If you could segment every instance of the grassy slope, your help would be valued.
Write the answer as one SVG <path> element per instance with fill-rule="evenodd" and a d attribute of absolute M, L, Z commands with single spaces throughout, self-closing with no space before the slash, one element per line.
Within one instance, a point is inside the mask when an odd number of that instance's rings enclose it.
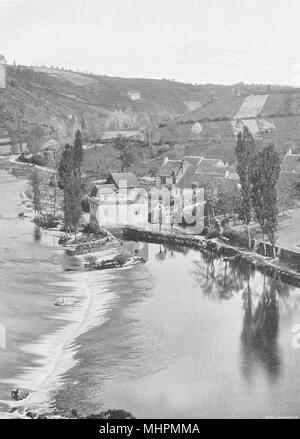
<path fill-rule="evenodd" d="M 262 111 L 262 116 L 276 125 L 276 131 L 268 135 L 258 142 L 259 146 L 271 140 L 280 145 L 290 141 L 300 147 L 299 117 L 293 115 L 300 112 L 300 93 L 287 94 L 288 88 L 273 87 L 260 85 L 242 85 L 234 87 L 209 84 L 196 86 L 191 84 L 183 84 L 174 81 L 130 78 L 116 78 L 104 76 L 86 75 L 73 72 L 36 68 L 7 66 L 7 90 L 0 90 L 0 122 L 7 127 L 13 139 L 30 142 L 38 150 L 46 141 L 55 138 L 62 145 L 67 141 L 73 141 L 75 130 L 82 127 L 82 120 L 84 119 L 83 131 L 95 139 L 105 128 L 105 122 L 113 110 L 129 108 L 133 111 L 140 111 L 158 117 L 166 114 L 177 117 L 177 120 L 185 122 L 205 119 L 210 121 L 203 124 L 203 133 L 199 139 L 193 139 L 190 123 L 178 124 L 176 128 L 172 127 L 161 128 L 164 140 L 187 144 L 186 153 L 211 157 L 219 156 L 233 162 L 235 140 L 230 122 L 246 96 L 234 96 L 237 87 L 247 94 L 271 94 Z M 100 174 L 106 170 L 120 169 L 119 152 L 110 145 L 100 150 L 92 150 L 86 153 L 85 169 L 94 172 L 98 169 Z M 164 154 L 159 153 L 153 159 L 153 153 L 145 148 L 134 146 L 134 152 L 139 159 L 132 169 L 141 174 L 145 174 L 158 167 L 163 155 L 172 156 L 172 148 Z M 183 101 L 200 101 L 205 107 L 190 113 Z M 127 95 L 128 90 L 141 93 L 142 98 L 140 102 L 132 102 Z M 214 96 L 214 101 L 209 103 L 210 96 Z"/>
<path fill-rule="evenodd" d="M 176 135 L 172 139 L 172 132 L 165 127 L 161 128 L 162 134 L 171 141 L 178 141 L 187 144 L 186 153 L 193 155 L 204 155 L 208 157 L 220 157 L 231 162 L 234 161 L 234 149 L 236 142 L 231 123 L 231 121 L 243 103 L 245 97 L 240 96 L 238 97 L 220 99 L 213 102 L 200 110 L 195 110 L 177 118 Z M 276 128 L 268 133 L 261 132 L 261 138 L 256 140 L 257 148 L 260 149 L 270 142 L 274 143 L 279 151 L 286 151 L 289 145 L 291 145 L 300 151 L 300 94 L 299 90 L 293 90 L 293 92 L 275 93 L 270 94 L 259 116 L 262 119 L 273 124 Z M 200 121 L 203 129 L 201 134 L 197 139 L 191 130 L 193 125 L 196 121 Z"/>
<path fill-rule="evenodd" d="M 0 90 L 0 123 L 6 126 L 13 138 L 31 142 L 37 147 L 52 137 L 56 137 L 62 142 L 72 137 L 75 131 L 81 125 L 83 117 L 85 124 L 84 129 L 89 136 L 97 137 L 105 128 L 105 122 L 111 111 L 129 108 L 134 111 L 139 111 L 158 116 L 165 114 L 172 116 L 184 113 L 189 110 L 183 102 L 188 100 L 198 101 L 204 104 L 208 99 L 213 90 L 215 95 L 221 97 L 232 93 L 232 87 L 216 86 L 197 86 L 164 80 L 114 78 L 105 76 L 86 75 L 79 73 L 49 69 L 7 66 L 7 90 Z M 131 101 L 127 95 L 128 91 L 136 91 L 141 93 L 142 99 L 138 102 Z"/>

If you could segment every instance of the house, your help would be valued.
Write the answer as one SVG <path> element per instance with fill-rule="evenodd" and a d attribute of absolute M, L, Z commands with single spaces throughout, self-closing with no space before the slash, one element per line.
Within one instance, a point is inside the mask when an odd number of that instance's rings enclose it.
<path fill-rule="evenodd" d="M 106 227 L 110 226 L 127 225 L 140 225 L 148 223 L 148 197 L 137 197 L 133 199 L 126 198 L 115 192 L 108 192 L 107 197 L 105 192 L 97 192 L 97 197 L 89 196 L 88 198 L 90 205 L 90 224 L 93 229 L 96 229 L 100 226 Z"/>
<path fill-rule="evenodd" d="M 122 224 L 128 224 L 135 225 L 147 223 L 148 217 L 148 197 L 146 192 L 139 185 L 137 178 L 132 172 L 127 173 L 110 173 L 105 183 L 101 183 L 95 182 L 93 187 L 88 197 L 90 205 L 90 226 L 95 229 L 100 226 L 114 226 Z"/>
<path fill-rule="evenodd" d="M 189 166 L 185 173 L 179 181 L 177 186 L 182 189 L 188 188 L 203 187 L 209 182 L 216 180 L 222 180 L 226 181 L 233 180 L 239 180 L 234 167 L 231 167 L 220 159 L 210 159 L 202 157 L 192 156 L 185 156 L 185 160 L 189 163 Z"/>
<path fill-rule="evenodd" d="M 130 189 L 140 186 L 136 177 L 132 172 L 127 172 L 129 173 L 110 173 L 107 179 L 106 184 L 111 184 L 115 185 L 116 189 L 119 190 L 121 184 L 124 188 L 124 183 L 126 183 L 126 187 Z"/>
<path fill-rule="evenodd" d="M 186 171 L 190 164 L 185 160 L 170 160 L 166 156 L 162 165 L 158 171 L 156 175 L 156 186 L 168 185 L 172 185 L 177 184 Z"/>
<path fill-rule="evenodd" d="M 210 181 L 217 179 L 222 179 L 225 181 L 237 181 L 238 177 L 236 173 L 235 167 L 230 166 L 220 159 L 212 159 L 199 156 L 185 156 L 183 160 L 170 160 L 166 157 L 156 176 L 156 182 L 157 186 L 174 185 L 181 189 L 199 187 L 203 187 Z"/>
<path fill-rule="evenodd" d="M 128 97 L 133 101 L 137 101 L 141 100 L 141 94 L 139 92 L 129 91 L 127 94 Z"/>
<path fill-rule="evenodd" d="M 95 183 L 89 195 L 91 197 L 97 198 L 100 202 L 107 201 L 111 199 L 114 199 L 116 195 L 116 190 L 115 185 L 111 184 L 99 184 Z"/>
<path fill-rule="evenodd" d="M 300 177 L 300 154 L 293 154 L 291 149 L 289 149 L 284 158 L 281 164 L 281 172 L 288 175 L 295 177 Z"/>
<path fill-rule="evenodd" d="M 0 126 L 0 155 L 8 155 L 13 153 L 12 139 L 11 138 L 6 128 L 2 127 L 2 129 Z"/>

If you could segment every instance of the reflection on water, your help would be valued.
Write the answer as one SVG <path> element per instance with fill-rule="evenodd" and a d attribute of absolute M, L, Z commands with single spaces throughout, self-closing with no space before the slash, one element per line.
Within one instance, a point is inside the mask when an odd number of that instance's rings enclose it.
<path fill-rule="evenodd" d="M 264 278 L 261 297 L 257 305 L 253 306 L 251 289 L 248 281 L 248 283 L 243 293 L 244 313 L 243 327 L 241 336 L 242 346 L 242 369 L 243 373 L 247 378 L 253 373 L 253 367 L 256 362 L 261 362 L 267 372 L 270 379 L 276 379 L 280 372 L 280 366 L 281 362 L 278 344 L 279 322 L 279 305 L 278 300 L 277 283 L 275 279 L 267 280 Z"/>
<path fill-rule="evenodd" d="M 228 258 L 209 252 L 198 252 L 187 248 L 152 244 L 123 242 L 125 250 L 148 258 L 146 263 L 126 269 L 92 273 L 89 279 L 95 297 L 100 297 L 100 291 L 104 284 L 106 292 L 113 292 L 114 296 L 104 324 L 92 329 L 78 339 L 79 350 L 77 356 L 78 365 L 71 370 L 65 387 L 57 398 L 57 407 L 67 412 L 69 399 L 83 413 L 111 407 L 127 409 L 138 417 L 159 418 L 261 417 L 279 414 L 296 415 L 300 399 L 300 378 L 298 372 L 300 365 L 300 353 L 291 346 L 291 327 L 300 320 L 299 306 L 300 300 L 299 289 L 281 282 L 277 276 L 270 277 L 251 268 L 247 262 Z"/>
<path fill-rule="evenodd" d="M 41 240 L 41 230 L 39 226 L 35 226 L 34 229 L 34 239 L 37 243 L 38 242 Z"/>

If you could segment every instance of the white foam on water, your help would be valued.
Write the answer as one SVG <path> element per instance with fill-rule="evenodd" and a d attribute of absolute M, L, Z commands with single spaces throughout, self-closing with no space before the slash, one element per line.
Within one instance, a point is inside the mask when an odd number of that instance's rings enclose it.
<path fill-rule="evenodd" d="M 15 387 L 29 389 L 30 395 L 22 401 L 0 401 L 12 407 L 29 408 L 39 412 L 51 410 L 53 399 L 59 387 L 63 384 L 66 372 L 76 364 L 75 356 L 79 347 L 75 342 L 79 336 L 95 326 L 99 326 L 105 322 L 105 315 L 110 308 L 114 295 L 108 288 L 109 274 L 101 272 L 78 272 L 70 274 L 65 274 L 66 280 L 55 285 L 68 287 L 68 295 L 74 297 L 77 301 L 75 305 L 64 307 L 58 307 L 59 316 L 54 313 L 51 318 L 63 321 L 64 325 L 51 334 L 41 336 L 35 343 L 23 345 L 22 350 L 37 357 L 33 366 L 24 368 L 21 374 L 11 379 L 2 380 L 3 383 L 8 383 Z M 70 286 L 72 291 L 70 295 Z"/>

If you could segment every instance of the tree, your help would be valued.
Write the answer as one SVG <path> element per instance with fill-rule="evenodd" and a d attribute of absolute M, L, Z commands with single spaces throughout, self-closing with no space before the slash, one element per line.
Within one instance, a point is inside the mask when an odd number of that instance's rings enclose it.
<path fill-rule="evenodd" d="M 205 187 L 205 193 L 206 211 L 206 215 L 208 219 L 208 224 L 210 228 L 212 221 L 216 220 L 215 219 L 215 209 L 217 204 L 219 200 L 219 196 L 217 184 L 215 180 L 211 180 L 213 181 L 208 182 Z"/>
<path fill-rule="evenodd" d="M 65 227 L 67 231 L 75 231 L 75 240 L 82 211 L 81 206 L 82 193 L 83 189 L 82 178 L 82 170 L 83 152 L 81 134 L 80 130 L 78 130 L 75 137 L 74 145 L 66 144 L 63 151 L 59 166 L 59 183 L 60 187 L 64 192 L 64 207 Z"/>
<path fill-rule="evenodd" d="M 73 187 L 73 149 L 74 149 L 72 145 L 66 144 L 63 151 L 59 166 L 59 184 L 60 188 L 64 191 L 64 213 L 65 227 L 66 231 L 71 231 L 71 219 L 72 201 L 73 195 L 72 197 Z"/>
<path fill-rule="evenodd" d="M 54 169 L 54 171 L 53 175 L 50 179 L 50 181 L 49 185 L 53 190 L 51 197 L 52 198 L 53 212 L 52 211 L 54 219 L 56 216 L 57 199 L 58 187 L 58 181 L 57 175 L 59 171 L 59 163 L 60 165 L 59 156 L 59 147 L 58 142 L 54 140 L 49 148 L 49 153 L 48 158 L 49 160 L 48 165 Z"/>
<path fill-rule="evenodd" d="M 241 190 L 241 205 L 240 214 L 241 218 L 245 221 L 246 226 L 246 230 L 248 238 L 248 247 L 251 248 L 251 238 L 249 228 L 249 224 L 252 218 L 252 209 L 251 186 L 252 177 L 253 159 L 255 147 L 255 142 L 253 137 L 247 126 L 243 126 L 243 131 L 238 133 L 237 140 L 237 144 L 235 149 L 237 160 L 237 165 L 236 169 L 240 180 Z"/>
<path fill-rule="evenodd" d="M 278 153 L 275 149 L 273 144 L 269 144 L 262 152 L 258 153 L 253 162 L 252 183 L 251 193 L 254 211 L 261 228 L 263 236 L 264 248 L 266 254 L 265 239 L 265 235 L 267 235 L 273 247 L 273 253 L 275 258 L 275 250 L 276 234 L 278 222 L 277 192 L 276 187 L 280 174 L 280 158 Z"/>
<path fill-rule="evenodd" d="M 284 214 L 285 214 L 287 210 L 294 207 L 297 196 L 296 182 L 290 179 L 290 175 L 281 174 L 277 184 L 277 194 L 278 210 Z"/>
<path fill-rule="evenodd" d="M 78 129 L 75 136 L 74 150 L 73 161 L 74 174 L 76 178 L 80 179 L 81 177 L 81 170 L 83 159 L 83 147 L 82 142 L 81 131 Z"/>
<path fill-rule="evenodd" d="M 119 158 L 121 161 L 121 171 L 124 172 L 124 170 L 128 170 L 128 169 L 135 161 L 135 156 L 133 152 L 130 148 L 129 146 L 125 146 Z"/>

